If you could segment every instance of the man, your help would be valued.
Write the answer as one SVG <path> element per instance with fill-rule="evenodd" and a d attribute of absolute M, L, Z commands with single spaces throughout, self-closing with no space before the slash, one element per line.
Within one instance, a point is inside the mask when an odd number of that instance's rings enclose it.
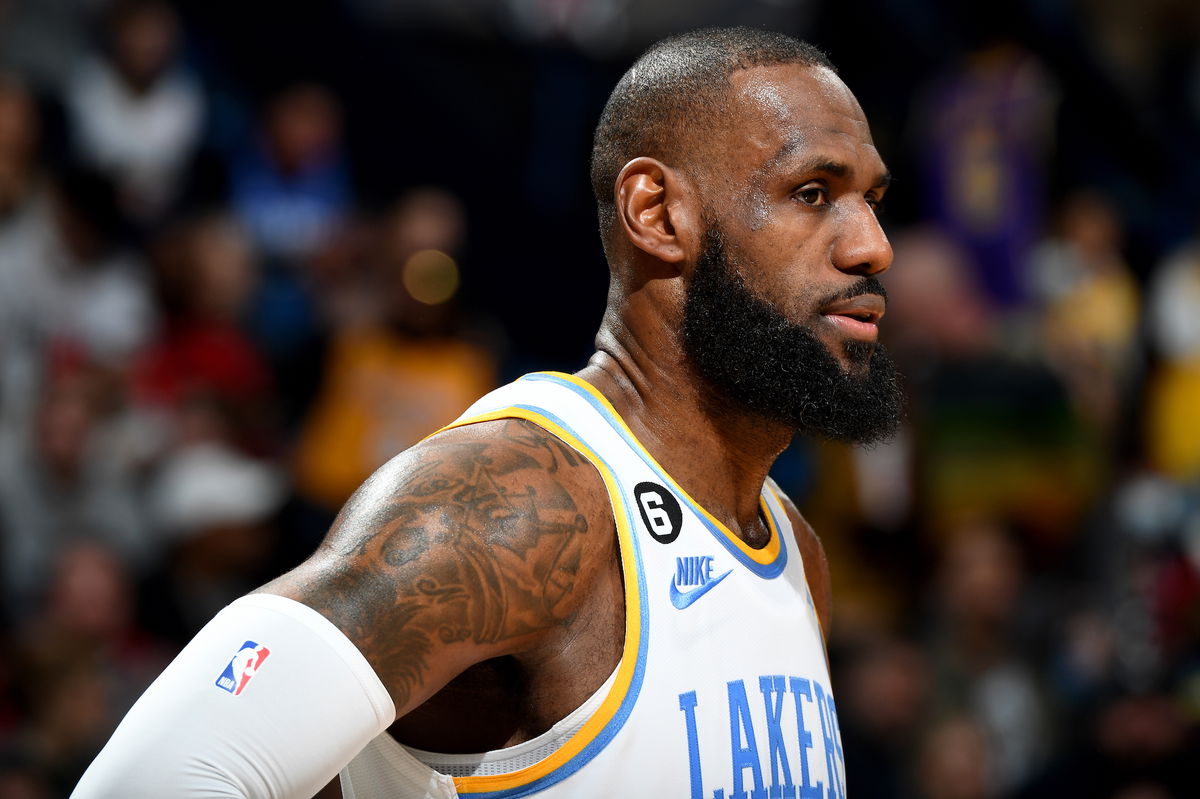
<path fill-rule="evenodd" d="M 384 465 L 350 500 L 310 561 L 221 612 L 138 703 L 80 785 L 78 796 L 188 795 L 297 796 L 310 795 L 340 770 L 344 796 L 735 797 L 844 796 L 844 767 L 821 635 L 829 616 L 828 574 L 819 542 L 796 510 L 767 479 L 768 467 L 797 431 L 863 443 L 894 429 L 899 403 L 894 372 L 875 339 L 885 297 L 875 276 L 890 265 L 891 250 L 874 214 L 888 181 L 860 107 L 818 50 L 779 34 L 737 28 L 689 33 L 653 46 L 617 85 L 596 131 L 593 174 L 612 282 L 595 356 L 578 375 L 533 374 L 480 400 L 456 423 Z"/>

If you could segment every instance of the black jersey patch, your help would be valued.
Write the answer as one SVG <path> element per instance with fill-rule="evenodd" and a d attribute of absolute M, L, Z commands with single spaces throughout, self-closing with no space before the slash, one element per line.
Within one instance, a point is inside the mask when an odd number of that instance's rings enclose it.
<path fill-rule="evenodd" d="M 671 544 L 678 536 L 682 526 L 682 511 L 679 502 L 672 492 L 664 486 L 651 482 L 641 482 L 635 486 L 634 493 L 636 502 L 646 529 L 655 540 L 664 544 Z"/>

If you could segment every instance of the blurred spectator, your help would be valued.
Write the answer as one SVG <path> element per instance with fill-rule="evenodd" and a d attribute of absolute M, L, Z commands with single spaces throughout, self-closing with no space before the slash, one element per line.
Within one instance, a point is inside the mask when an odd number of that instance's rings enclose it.
<path fill-rule="evenodd" d="M 275 537 L 270 522 L 284 500 L 285 478 L 276 468 L 245 456 L 222 443 L 207 441 L 181 447 L 162 463 L 149 486 L 149 506 L 154 525 L 168 547 L 163 564 L 147 583 L 141 604 L 147 629 L 182 646 L 225 605 L 266 581 Z"/>
<path fill-rule="evenodd" d="M 839 677 L 839 721 L 841 725 L 847 772 L 853 775 L 855 795 L 875 799 L 897 799 L 912 796 L 915 788 L 911 765 L 916 755 L 915 746 L 928 708 L 929 692 L 929 666 L 920 650 L 905 641 L 886 637 L 870 643 L 852 654 L 848 668 Z"/>
<path fill-rule="evenodd" d="M 48 183 L 36 160 L 42 123 L 36 102 L 24 83 L 11 75 L 0 74 L 0 422 L 24 421 L 36 391 L 41 355 L 36 333 L 30 329 L 32 321 L 23 311 L 30 273 L 42 266 L 28 261 L 39 258 L 53 227 L 51 198 Z"/>
<path fill-rule="evenodd" d="M 909 229 L 893 237 L 894 267 L 882 277 L 889 291 L 888 324 L 884 330 L 888 346 L 907 369 L 906 373 L 918 378 L 941 362 L 977 355 L 993 347 L 998 331 L 992 304 L 981 287 L 968 252 L 947 235 L 932 227 Z"/>
<path fill-rule="evenodd" d="M 285 89 L 268 102 L 259 136 L 234 156 L 230 169 L 232 211 L 248 232 L 264 266 L 249 313 L 248 329 L 268 360 L 283 403 L 284 421 L 291 430 L 311 403 L 319 377 L 319 366 L 328 330 L 311 262 L 334 244 L 353 216 L 353 196 L 342 148 L 340 108 L 332 94 L 320 85 L 303 83 Z"/>
<path fill-rule="evenodd" d="M 107 172 L 117 181 L 123 208 L 134 218 L 144 222 L 157 219 L 176 197 L 183 171 L 198 144 L 203 127 L 204 98 L 199 88 L 178 65 L 178 19 L 166 0 L 116 0 L 107 16 L 107 53 L 89 59 L 79 70 L 66 93 L 65 102 L 71 118 L 75 148 L 81 160 Z"/>
<path fill-rule="evenodd" d="M 917 765 L 920 799 L 987 799 L 1001 795 L 989 786 L 989 750 L 984 731 L 968 716 L 956 715 L 945 719 L 933 726 L 922 739 Z"/>
<path fill-rule="evenodd" d="M 1078 191 L 1068 196 L 1061 207 L 1058 234 L 1038 244 L 1031 256 L 1028 282 L 1040 317 L 1041 341 L 1047 360 L 1068 387 L 1081 414 L 1106 431 L 1116 423 L 1122 399 L 1127 396 L 1135 364 L 1139 318 L 1139 294 L 1136 281 L 1121 253 L 1123 231 L 1121 221 L 1113 205 L 1103 196 L 1087 191 Z"/>
<path fill-rule="evenodd" d="M 29 724 L 15 736 L 32 756 L 39 772 L 48 779 L 56 795 L 66 795 L 127 710 L 168 662 L 170 653 L 134 625 L 132 582 L 116 557 L 101 545 L 80 543 L 61 551 L 41 610 L 22 631 L 16 666 L 21 685 L 28 686 L 30 705 Z"/>
<path fill-rule="evenodd" d="M 163 321 L 156 336 L 134 361 L 131 378 L 133 399 L 143 413 L 155 417 L 179 438 L 205 438 L 197 427 L 184 422 L 206 407 L 214 413 L 211 437 L 236 444 L 250 451 L 264 453 L 276 446 L 269 428 L 273 397 L 268 364 L 241 327 L 258 277 L 252 249 L 242 229 L 229 218 L 213 214 L 183 222 L 157 242 L 155 263 Z"/>
<path fill-rule="evenodd" d="M 29 224 L 28 218 L 35 213 L 36 199 L 42 196 L 43 183 L 37 160 L 41 123 L 35 100 L 24 84 L 14 76 L 0 73 L 0 247 L 11 235 L 14 228 Z"/>
<path fill-rule="evenodd" d="M 103 674 L 94 662 L 66 660 L 37 665 L 31 680 L 23 686 L 30 699 L 30 723 L 22 731 L 22 744 L 40 779 L 54 796 L 66 797 L 119 721 L 110 691 Z"/>
<path fill-rule="evenodd" d="M 1115 640 L 1112 687 L 1138 691 L 1173 683 L 1183 686 L 1200 671 L 1200 534 L 1200 486 L 1184 487 L 1152 471 L 1131 474 L 1114 487 L 1111 505 L 1102 518 L 1112 526 L 1104 539 L 1101 579 L 1106 587 L 1105 599 Z"/>
<path fill-rule="evenodd" d="M 101 542 L 118 554 L 128 566 L 144 565 L 152 551 L 133 476 L 105 445 L 102 430 L 105 420 L 105 381 L 103 373 L 76 367 L 51 376 L 30 427 L 8 428 L 0 437 L 0 526 L 2 530 L 5 597 L 21 618 L 34 609 L 62 552 L 77 541 Z"/>
<path fill-rule="evenodd" d="M 334 95 L 317 84 L 299 84 L 283 90 L 268 104 L 259 139 L 236 157 L 231 166 L 232 200 L 236 214 L 249 231 L 256 247 L 273 263 L 280 260 L 291 266 L 312 255 L 327 243 L 351 208 L 352 198 L 347 168 L 342 151 L 340 109 Z"/>
<path fill-rule="evenodd" d="M 948 713 L 966 713 L 976 719 L 986 737 L 988 786 L 995 794 L 1004 794 L 1021 785 L 1048 756 L 1051 740 L 1051 722 L 1036 674 L 1036 665 L 1029 657 L 1029 643 L 1022 639 L 1018 603 L 1021 598 L 1024 577 L 1018 553 L 1004 530 L 989 522 L 983 521 L 958 528 L 946 545 L 940 569 L 939 592 L 935 602 L 941 613 L 932 643 L 934 703 Z"/>
<path fill-rule="evenodd" d="M 915 139 L 919 144 L 925 182 L 922 196 L 925 215 L 970 252 L 969 265 L 978 271 L 979 282 L 991 302 L 1003 310 L 1023 301 L 1021 271 L 1041 224 L 1044 165 L 1049 155 L 1056 91 L 1037 59 L 999 31 L 990 31 L 962 62 L 926 88 Z"/>
<path fill-rule="evenodd" d="M 1089 707 L 1099 694 L 1115 681 L 1116 635 L 1110 620 L 1099 612 L 1091 609 L 1084 609 L 1070 614 L 1061 622 L 1062 631 L 1051 673 L 1056 693 L 1069 709 L 1075 710 Z"/>
<path fill-rule="evenodd" d="M 0 254 L 0 412 L 21 421 L 27 418 L 43 372 L 54 352 L 78 351 L 84 359 L 117 371 L 123 368 L 129 356 L 144 344 L 153 329 L 154 317 L 142 267 L 135 255 L 121 247 L 123 221 L 111 183 L 88 169 L 69 168 L 56 177 L 51 195 L 50 214 L 17 235 Z"/>
<path fill-rule="evenodd" d="M 496 383 L 496 367 L 489 352 L 466 337 L 455 300 L 460 274 L 453 256 L 461 247 L 466 227 L 459 200 L 441 190 L 426 189 L 407 194 L 384 222 L 371 278 L 378 304 L 375 319 L 336 332 L 322 390 L 300 436 L 295 458 L 298 487 L 302 494 L 330 511 L 336 510 L 365 478 L 391 457 L 453 419 Z"/>
<path fill-rule="evenodd" d="M 1147 298 L 1146 314 L 1151 339 L 1158 362 L 1147 389 L 1147 449 L 1153 465 L 1172 478 L 1193 482 L 1200 477 L 1200 419 L 1195 411 L 1200 407 L 1200 255 L 1200 235 L 1175 250 L 1157 268 L 1152 276 Z"/>

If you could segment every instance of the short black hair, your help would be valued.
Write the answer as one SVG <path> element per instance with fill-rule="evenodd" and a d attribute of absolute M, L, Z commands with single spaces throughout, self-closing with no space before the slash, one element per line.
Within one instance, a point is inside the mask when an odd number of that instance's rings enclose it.
<path fill-rule="evenodd" d="M 824 67 L 837 72 L 826 54 L 812 45 L 781 33 L 746 27 L 700 29 L 668 37 L 651 46 L 622 77 L 607 101 L 594 134 L 590 178 L 598 207 L 601 234 L 606 240 L 615 220 L 613 188 L 618 172 L 633 158 L 646 155 L 676 166 L 692 145 L 695 133 L 703 131 L 726 106 L 729 78 L 735 71 L 754 67 L 793 64 Z"/>

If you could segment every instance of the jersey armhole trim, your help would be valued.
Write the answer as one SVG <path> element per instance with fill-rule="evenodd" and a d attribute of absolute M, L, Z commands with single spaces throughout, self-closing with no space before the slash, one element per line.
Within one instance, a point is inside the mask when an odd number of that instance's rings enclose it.
<path fill-rule="evenodd" d="M 808 572 L 808 566 L 805 562 L 799 544 L 796 538 L 797 532 L 788 515 L 779 492 L 771 480 L 764 484 L 764 494 L 761 498 L 766 517 L 770 525 L 774 526 L 778 524 L 777 519 L 786 520 L 790 532 L 791 544 L 796 550 L 796 555 L 807 596 L 807 603 L 813 616 L 816 621 L 815 625 L 821 641 L 827 668 L 831 668 L 829 664 L 828 643 L 816 609 L 815 598 L 813 594 Z"/>
<path fill-rule="evenodd" d="M 453 778 L 458 792 L 473 799 L 494 799 L 526 796 L 561 781 L 583 767 L 608 744 L 628 719 L 638 696 L 644 676 L 648 646 L 648 613 L 645 601 L 646 591 L 639 547 L 633 532 L 632 518 L 611 467 L 576 435 L 564 421 L 546 410 L 522 405 L 516 405 L 457 420 L 442 430 L 483 422 L 517 418 L 533 423 L 550 433 L 584 457 L 598 470 L 608 493 L 616 525 L 625 589 L 625 641 L 612 688 L 589 720 L 556 751 L 540 762 L 508 774 Z"/>

